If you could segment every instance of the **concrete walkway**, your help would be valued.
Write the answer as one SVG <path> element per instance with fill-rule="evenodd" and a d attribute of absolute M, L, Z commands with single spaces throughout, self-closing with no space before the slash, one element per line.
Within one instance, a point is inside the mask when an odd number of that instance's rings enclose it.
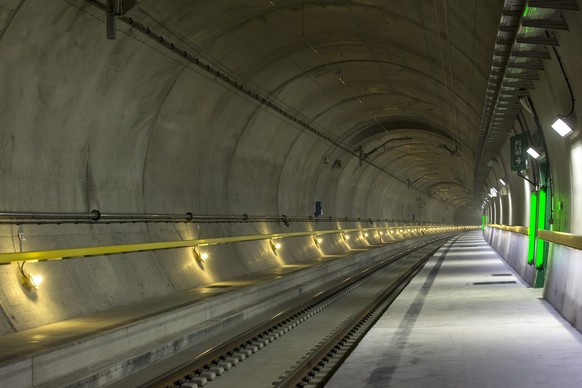
<path fill-rule="evenodd" d="M 334 376 L 326 387 L 578 387 L 582 387 L 582 335 L 570 326 L 541 296 L 541 290 L 529 288 L 484 240 L 480 230 L 466 234 L 443 248 L 432 258 L 360 344 Z"/>

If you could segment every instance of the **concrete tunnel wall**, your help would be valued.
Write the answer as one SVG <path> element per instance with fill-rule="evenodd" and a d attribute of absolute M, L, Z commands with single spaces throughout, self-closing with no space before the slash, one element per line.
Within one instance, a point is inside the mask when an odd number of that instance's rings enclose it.
<path fill-rule="evenodd" d="M 549 161 L 552 180 L 552 204 L 546 217 L 553 220 L 552 230 L 580 235 L 582 231 L 582 131 L 579 118 L 582 114 L 579 103 L 573 101 L 565 79 L 554 51 L 549 47 L 551 59 L 543 61 L 544 71 L 539 72 L 540 80 L 535 82 L 535 89 L 531 90 L 531 99 L 537 113 L 546 145 L 545 154 Z M 543 295 L 573 326 L 582 332 L 582 289 L 580 281 L 582 277 L 582 251 L 550 243 Z M 492 199 L 485 209 L 492 223 L 525 226 L 529 226 L 531 185 L 511 171 L 509 139 L 498 156 L 496 165 L 489 174 L 488 185 L 500 189 L 500 196 Z M 572 89 L 573 97 L 579 100 L 582 93 L 582 74 L 579 70 L 582 63 L 582 43 L 579 38 L 582 34 L 582 15 L 578 12 L 564 12 L 564 17 L 569 27 L 569 31 L 554 31 L 560 47 L 555 48 L 561 60 Z M 526 281 L 533 285 L 536 268 L 527 265 L 527 237 L 500 230 L 488 230 L 485 235 L 491 244 Z M 563 138 L 550 127 L 556 116 L 566 116 L 573 106 L 574 110 L 568 120 L 574 131 L 570 136 Z M 515 131 L 512 135 L 529 129 L 535 139 L 539 130 L 532 115 L 523 110 L 523 120 L 514 124 Z M 499 177 L 505 179 L 509 184 L 503 188 L 498 182 Z M 534 146 L 542 151 L 543 143 L 538 140 Z M 534 162 L 530 160 L 529 177 L 533 174 L 531 167 Z"/>
<path fill-rule="evenodd" d="M 411 220 L 412 214 L 426 222 L 453 222 L 454 208 L 426 197 L 367 164 L 360 168 L 357 160 L 244 95 L 140 38 L 120 33 L 116 41 L 105 40 L 103 21 L 60 0 L 38 2 L 9 0 L 0 5 L 0 141 L 0 210 L 16 211 L 88 212 L 93 209 L 109 212 L 161 213 L 289 215 L 312 215 L 315 199 L 323 201 L 326 215 Z M 280 256 L 273 255 L 266 241 L 211 247 L 212 258 L 203 268 L 194 261 L 191 249 L 182 249 L 28 264 L 27 269 L 42 273 L 45 279 L 41 292 L 31 294 L 21 286 L 17 264 L 0 266 L 0 335 L 157 297 L 178 290 L 258 271 L 321 254 L 308 238 L 288 239 Z M 288 228 L 278 223 L 261 224 L 217 224 L 0 225 L 0 251 L 8 252 L 238 235 L 311 229 L 313 224 L 293 224 Z M 327 237 L 322 248 L 325 253 L 345 249 L 338 237 Z M 343 161 L 341 170 L 322 163 L 326 156 Z M 418 196 L 427 204 L 418 214 Z M 90 7 L 82 1 L 71 3 L 82 8 Z M 323 224 L 316 227 L 324 229 L 340 226 Z M 23 232 L 27 240 L 19 241 L 18 233 Z"/>

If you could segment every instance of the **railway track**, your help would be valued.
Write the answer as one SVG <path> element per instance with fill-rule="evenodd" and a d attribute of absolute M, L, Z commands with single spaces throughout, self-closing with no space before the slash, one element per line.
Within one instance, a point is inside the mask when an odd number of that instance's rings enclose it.
<path fill-rule="evenodd" d="M 162 374 L 147 383 L 147 387 L 193 388 L 205 386 L 213 388 L 228 387 L 310 387 L 323 386 L 367 332 L 428 260 L 451 236 L 447 236 L 391 256 L 313 297 L 294 307 L 278 312 L 269 320 L 225 341 L 220 345 L 194 357 L 186 363 Z"/>

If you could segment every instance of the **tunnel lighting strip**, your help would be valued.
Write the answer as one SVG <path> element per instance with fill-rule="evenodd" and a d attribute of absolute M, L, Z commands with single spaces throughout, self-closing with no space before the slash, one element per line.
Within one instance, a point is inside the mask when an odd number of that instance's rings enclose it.
<path fill-rule="evenodd" d="M 165 249 L 182 248 L 255 241 L 278 239 L 293 237 L 318 236 L 330 234 L 346 234 L 357 232 L 389 230 L 398 231 L 403 227 L 388 227 L 380 228 L 374 227 L 370 228 L 340 229 L 331 230 L 300 232 L 280 233 L 253 235 L 215 238 L 187 240 L 130 244 L 107 246 L 103 246 L 72 248 L 6 253 L 0 253 L 0 264 L 8 264 L 16 262 L 60 260 L 75 257 L 87 257 L 160 250 Z M 408 233 L 427 231 L 432 232 L 439 232 L 474 229 L 473 227 L 455 226 L 435 226 L 431 227 L 415 226 L 407 226 Z"/>
<path fill-rule="evenodd" d="M 582 235 L 578 235 L 574 234 L 549 230 L 538 230 L 538 238 L 545 241 L 561 245 L 580 250 L 582 250 Z M 488 224 L 487 227 L 508 231 L 528 236 L 529 235 L 528 230 L 529 228 L 521 226 L 512 226 L 493 224 Z"/>
<path fill-rule="evenodd" d="M 546 201 L 547 199 L 546 188 L 540 188 L 539 195 L 538 218 L 537 225 L 538 229 L 545 229 L 546 205 L 547 207 Z M 545 241 L 539 238 L 537 240 L 536 256 L 535 263 L 536 269 L 541 270 L 544 266 L 545 246 Z"/>
<path fill-rule="evenodd" d="M 535 252 L 536 229 L 537 213 L 537 209 L 538 193 L 534 191 L 531 193 L 529 221 L 529 229 L 528 252 L 527 261 L 529 265 L 534 264 Z"/>

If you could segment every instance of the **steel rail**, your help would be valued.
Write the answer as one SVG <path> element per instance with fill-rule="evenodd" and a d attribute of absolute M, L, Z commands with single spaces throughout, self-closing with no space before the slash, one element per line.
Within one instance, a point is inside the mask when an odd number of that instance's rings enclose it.
<path fill-rule="evenodd" d="M 378 293 L 367 305 L 362 308 L 349 320 L 343 323 L 341 329 L 331 336 L 282 379 L 273 385 L 278 388 L 297 387 L 302 387 L 310 383 L 317 371 L 325 364 L 322 360 L 331 358 L 338 351 L 343 348 L 350 338 L 362 325 L 366 324 L 368 330 L 360 332 L 361 339 L 408 284 L 445 242 L 439 242 L 437 247 L 431 250 L 409 269 L 392 281 L 383 291 Z M 337 368 L 355 347 L 359 341 L 350 345 L 348 351 L 343 355 L 342 359 L 326 376 L 320 386 L 327 382 Z M 368 321 L 374 315 L 375 319 Z"/>
<path fill-rule="evenodd" d="M 86 257 L 107 255 L 180 248 L 191 248 L 203 246 L 277 239 L 336 234 L 348 234 L 356 232 L 389 231 L 391 236 L 405 235 L 409 236 L 413 233 L 436 233 L 457 230 L 463 230 L 467 228 L 454 226 L 436 227 L 401 226 L 380 228 L 374 227 L 293 232 L 211 238 L 171 241 L 136 243 L 132 244 L 56 249 L 19 252 L 0 253 L 0 264 L 7 264 L 15 262 L 55 260 L 67 259 L 75 257 Z"/>
<path fill-rule="evenodd" d="M 242 333 L 218 346 L 207 350 L 186 363 L 162 374 L 144 386 L 150 388 L 158 387 L 179 386 L 196 375 L 199 375 L 231 357 L 237 352 L 243 350 L 263 336 L 268 336 L 282 326 L 292 321 L 311 308 L 329 299 L 377 272 L 384 269 L 391 264 L 412 253 L 433 244 L 439 244 L 439 247 L 452 236 L 448 236 L 435 239 L 418 246 L 406 249 L 387 258 L 354 276 L 349 276 L 325 291 L 317 293 L 317 300 L 312 299 L 297 306 L 288 308 L 275 316 L 269 321 L 263 323 Z M 430 251 L 435 252 L 438 247 Z"/>

